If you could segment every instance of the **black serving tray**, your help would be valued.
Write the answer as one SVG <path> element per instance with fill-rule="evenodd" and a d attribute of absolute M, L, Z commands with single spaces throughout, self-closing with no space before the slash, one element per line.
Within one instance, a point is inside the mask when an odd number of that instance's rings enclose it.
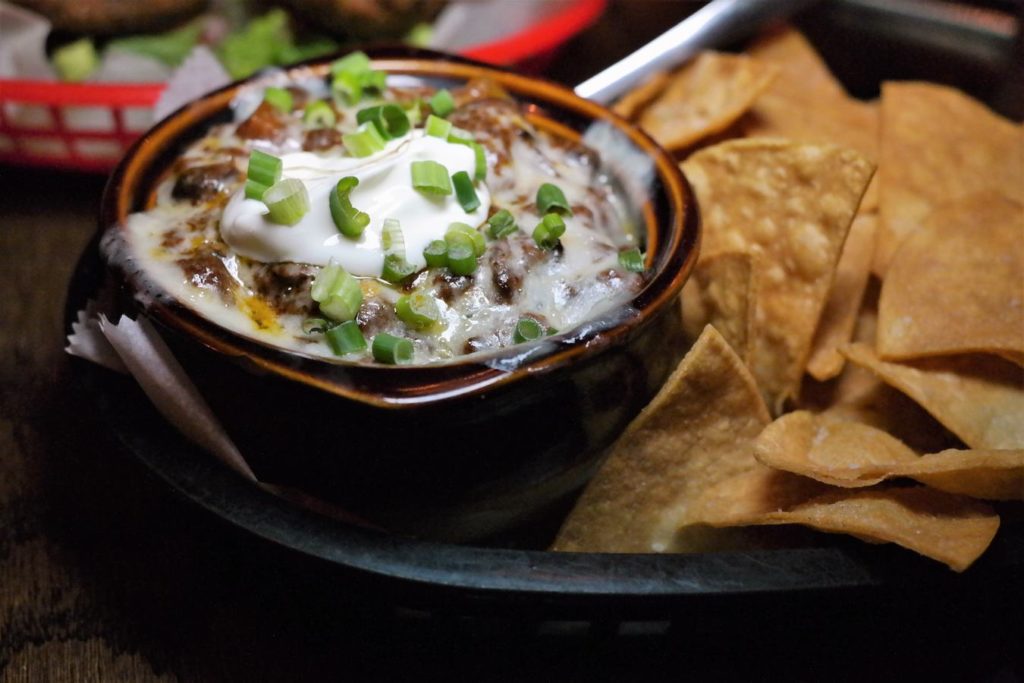
<path fill-rule="evenodd" d="M 685 614 L 716 615 L 726 619 L 750 613 L 752 605 L 769 605 L 776 616 L 873 599 L 940 596 L 970 604 L 978 592 L 1019 595 L 1024 588 L 1024 510 L 1017 503 L 1004 508 L 1003 524 L 989 550 L 966 572 L 958 575 L 940 564 L 891 545 L 873 546 L 839 536 L 819 536 L 822 546 L 683 555 L 553 553 L 542 550 L 545 529 L 480 545 L 453 545 L 406 538 L 337 521 L 262 490 L 188 442 L 160 417 L 133 380 L 74 358 L 73 376 L 103 425 L 122 447 L 183 497 L 297 562 L 298 579 L 309 581 L 310 590 L 334 590 L 408 606 L 491 615 L 534 613 L 556 618 L 629 619 Z M 802 15 L 798 21 L 854 94 L 870 98 L 882 78 L 927 78 L 958 85 L 1014 117 L 1024 116 L 1021 94 L 1006 78 L 1020 68 L 1020 39 L 946 13 L 947 23 L 922 33 L 920 19 L 897 12 L 916 3 L 894 2 L 891 6 L 871 0 L 835 0 Z M 64 318 L 67 327 L 100 287 L 104 275 L 95 242 L 84 251 L 69 286 Z M 536 549 L 514 549 L 531 542 Z M 957 40 L 939 40 L 952 34 Z"/>

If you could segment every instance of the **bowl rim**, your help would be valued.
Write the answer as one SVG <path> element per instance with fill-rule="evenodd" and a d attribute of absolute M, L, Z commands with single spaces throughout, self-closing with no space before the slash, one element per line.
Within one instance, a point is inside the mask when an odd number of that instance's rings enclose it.
<path fill-rule="evenodd" d="M 497 81 L 519 101 L 535 101 L 596 122 L 605 121 L 624 134 L 652 160 L 673 223 L 664 232 L 666 239 L 648 251 L 649 263 L 657 251 L 661 263 L 638 294 L 612 312 L 631 306 L 637 312 L 609 326 L 597 326 L 573 335 L 592 320 L 545 340 L 456 358 L 442 363 L 390 366 L 321 358 L 284 349 L 224 328 L 179 301 L 150 281 L 145 288 L 164 293 L 143 308 L 146 315 L 160 324 L 193 339 L 217 353 L 265 372 L 368 405 L 395 408 L 414 406 L 484 393 L 522 376 L 554 371 L 576 359 L 593 356 L 612 346 L 623 344 L 635 329 L 664 311 L 675 300 L 696 262 L 700 241 L 700 220 L 694 194 L 675 160 L 646 133 L 608 108 L 577 96 L 572 90 L 552 81 L 460 56 L 426 49 L 378 45 L 363 47 L 374 67 L 395 74 L 464 80 L 483 77 Z M 140 193 L 151 190 L 153 174 L 168 149 L 180 146 L 180 136 L 225 110 L 241 89 L 282 81 L 282 71 L 237 80 L 187 103 L 156 124 L 134 142 L 108 179 L 99 207 L 99 234 L 123 229 L 124 220 L 140 202 Z M 282 70 L 287 79 L 324 75 L 337 54 L 312 60 Z M 136 281 L 140 274 L 106 262 L 132 290 L 140 289 Z M 524 358 L 511 369 L 493 361 L 505 358 Z M 360 384 L 368 379 L 384 386 L 368 389 Z M 303 361 L 315 363 L 312 370 L 296 366 Z M 359 375 L 359 382 L 346 381 L 350 375 Z M 523 353 L 529 346 L 538 353 Z"/>

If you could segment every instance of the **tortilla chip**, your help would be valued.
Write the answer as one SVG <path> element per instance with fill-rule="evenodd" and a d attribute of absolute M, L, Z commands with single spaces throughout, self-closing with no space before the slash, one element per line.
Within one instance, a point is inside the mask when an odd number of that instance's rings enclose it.
<path fill-rule="evenodd" d="M 672 76 L 667 86 L 638 116 L 638 123 L 660 144 L 671 150 L 683 149 L 707 136 L 723 131 L 738 119 L 770 84 L 775 77 L 777 69 L 747 56 L 704 51 Z"/>
<path fill-rule="evenodd" d="M 843 348 L 842 352 L 850 361 L 869 369 L 884 381 L 912 398 L 965 443 L 975 449 L 1024 449 L 1024 370 L 1004 359 L 980 354 L 933 358 L 898 363 L 881 361 L 869 345 L 856 343 Z"/>
<path fill-rule="evenodd" d="M 905 82 L 883 84 L 881 110 L 882 126 L 879 163 L 880 219 L 873 270 L 884 276 L 896 251 L 908 236 L 920 230 L 925 220 L 940 204 L 989 190 L 1024 205 L 1024 128 L 997 115 L 959 90 L 928 83 Z"/>
<path fill-rule="evenodd" d="M 839 376 L 846 361 L 838 349 L 851 340 L 869 277 L 874 248 L 876 217 L 872 214 L 860 214 L 854 219 L 839 259 L 833 284 L 817 327 L 807 367 L 808 373 L 817 380 L 822 381 Z"/>
<path fill-rule="evenodd" d="M 699 262 L 683 289 L 682 296 L 684 330 L 690 338 L 696 338 L 706 325 L 711 325 L 718 330 L 741 358 L 746 356 L 748 340 L 748 329 L 752 312 L 749 304 L 752 292 L 752 255 L 742 252 L 724 252 L 709 257 Z"/>
<path fill-rule="evenodd" d="M 708 326 L 651 404 L 647 406 L 612 447 L 608 459 L 588 485 L 557 536 L 553 549 L 563 551 L 619 552 L 648 552 L 669 550 L 674 533 L 687 514 L 687 505 L 706 487 L 758 465 L 752 455 L 753 440 L 770 419 L 750 372 L 719 333 Z"/>
<path fill-rule="evenodd" d="M 748 53 L 759 60 L 779 68 L 779 74 L 768 89 L 758 98 L 739 124 L 743 135 L 750 137 L 780 137 L 802 142 L 832 144 L 857 150 L 872 162 L 877 159 L 878 137 L 878 113 L 876 104 L 862 102 L 849 96 L 816 51 L 797 30 L 787 30 L 760 40 L 748 48 Z M 873 210 L 877 205 L 876 183 L 872 182 L 862 201 L 862 211 Z"/>
<path fill-rule="evenodd" d="M 671 74 L 667 72 L 660 72 L 638 87 L 632 90 L 622 97 L 612 108 L 619 115 L 632 120 L 659 95 L 663 92 L 671 81 Z"/>
<path fill-rule="evenodd" d="M 745 251 L 755 256 L 757 291 L 754 307 L 754 325 L 750 336 L 748 362 L 769 405 L 778 413 L 784 401 L 797 394 L 817 325 L 831 285 L 842 245 L 872 171 L 872 165 L 856 152 L 826 145 L 814 145 L 775 140 L 745 139 L 723 143 L 694 154 L 682 166 L 696 193 L 703 220 L 702 259 L 727 251 Z"/>
<path fill-rule="evenodd" d="M 919 231 L 909 236 L 892 259 L 882 287 L 879 305 L 879 324 L 876 349 L 881 357 L 889 360 L 975 352 L 1024 355 L 1024 206 L 993 192 L 984 192 L 941 206 L 932 212 Z"/>
<path fill-rule="evenodd" d="M 806 411 L 797 411 L 778 418 L 762 432 L 755 445 L 755 457 L 764 465 L 839 487 L 867 487 L 894 477 L 908 477 L 938 490 L 992 500 L 1024 500 L 1024 450 L 966 450 L 950 449 L 921 457 L 903 443 L 888 433 L 870 426 L 841 420 L 825 414 L 814 415 Z"/>
<path fill-rule="evenodd" d="M 858 490 L 836 489 L 793 503 L 800 496 L 778 482 L 795 482 L 801 478 L 764 468 L 722 483 L 710 489 L 695 506 L 695 516 L 702 523 L 718 526 L 802 524 L 822 531 L 849 534 L 870 542 L 891 542 L 944 563 L 959 573 L 970 566 L 990 544 L 999 526 L 999 518 L 989 506 L 976 501 L 923 487 Z"/>
<path fill-rule="evenodd" d="M 779 81 L 793 86 L 801 84 L 808 90 L 819 93 L 823 96 L 846 97 L 847 93 L 840 82 L 836 79 L 827 65 L 801 32 L 788 25 L 776 31 L 764 34 L 749 46 L 746 53 L 757 59 L 780 67 Z"/>

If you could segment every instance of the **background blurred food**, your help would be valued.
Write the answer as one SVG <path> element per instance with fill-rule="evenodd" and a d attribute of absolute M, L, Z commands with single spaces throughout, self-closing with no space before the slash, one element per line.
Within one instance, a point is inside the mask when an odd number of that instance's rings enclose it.
<path fill-rule="evenodd" d="M 287 4 L 296 14 L 312 24 L 339 37 L 351 37 L 363 39 L 397 39 L 403 37 L 419 23 L 433 20 L 444 5 L 444 0 L 286 0 Z"/>
<path fill-rule="evenodd" d="M 79 34 L 101 35 L 105 36 L 133 32 L 142 32 L 162 29 L 195 16 L 208 7 L 208 0 L 147 0 L 143 2 L 136 0 L 14 0 L 15 3 L 40 13 L 49 19 L 56 30 Z"/>

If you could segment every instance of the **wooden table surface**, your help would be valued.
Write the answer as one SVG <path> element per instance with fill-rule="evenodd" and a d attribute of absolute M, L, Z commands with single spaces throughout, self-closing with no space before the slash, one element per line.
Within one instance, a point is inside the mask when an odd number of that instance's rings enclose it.
<path fill-rule="evenodd" d="M 871 610 L 850 609 L 838 625 L 826 614 L 808 614 L 795 623 L 772 623 L 771 615 L 753 614 L 741 624 L 714 628 L 679 620 L 670 624 L 568 624 L 430 614 L 379 603 L 372 595 L 326 600 L 308 587 L 291 559 L 230 528 L 177 497 L 105 435 L 73 381 L 70 361 L 63 351 L 65 329 L 62 314 L 66 286 L 78 257 L 95 231 L 94 216 L 104 177 L 0 166 L 0 566 L 0 681 L 296 681 L 424 678 L 428 671 L 446 672 L 456 679 L 625 680 L 677 677 L 697 669 L 715 677 L 764 678 L 768 661 L 790 679 L 841 679 L 906 676 L 927 672 L 937 679 L 962 676 L 985 680 L 1020 681 L 1020 630 L 994 624 L 999 599 L 942 600 L 927 616 L 901 624 L 887 623 Z M 692 7 L 683 3 L 624 0 L 613 3 L 606 18 L 563 51 L 550 73 L 570 84 L 653 37 Z M 851 646 L 868 633 L 875 634 L 868 652 Z M 1023 605 L 1020 587 L 998 595 Z"/>

